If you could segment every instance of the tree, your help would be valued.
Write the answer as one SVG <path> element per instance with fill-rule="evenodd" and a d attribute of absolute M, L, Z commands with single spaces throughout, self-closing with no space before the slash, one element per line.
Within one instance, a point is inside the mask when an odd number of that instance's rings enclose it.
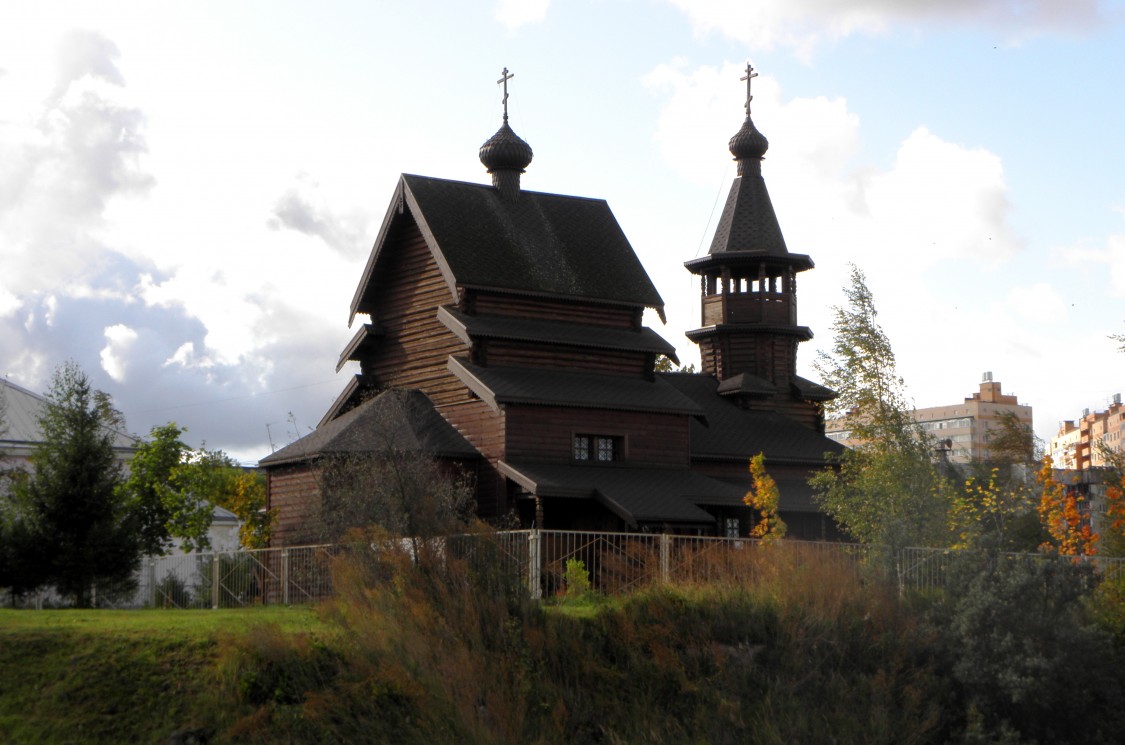
<path fill-rule="evenodd" d="M 750 537 L 772 540 L 783 538 L 787 532 L 787 525 L 779 516 L 779 491 L 773 478 L 766 472 L 764 452 L 759 454 L 750 459 L 749 469 L 752 480 L 751 488 L 744 498 L 744 502 L 758 512 L 758 518 L 750 533 Z"/>
<path fill-rule="evenodd" d="M 669 356 L 662 354 L 657 354 L 654 368 L 656 372 L 672 372 L 695 373 L 697 369 L 693 363 L 677 367 L 675 362 Z"/>
<path fill-rule="evenodd" d="M 271 516 L 265 512 L 265 487 L 261 475 L 247 472 L 221 451 L 193 450 L 180 439 L 185 431 L 172 422 L 152 429 L 150 440 L 139 448 L 131 464 L 131 474 L 121 488 L 140 525 L 139 531 L 144 552 L 155 555 L 166 553 L 172 538 L 178 538 L 183 551 L 211 549 L 208 533 L 212 520 L 213 506 L 221 506 L 240 518 L 240 544 L 247 548 L 263 548 L 268 542 Z"/>
<path fill-rule="evenodd" d="M 323 541 L 338 541 L 352 528 L 380 527 L 392 535 L 411 537 L 427 537 L 452 533 L 465 528 L 471 520 L 474 512 L 473 493 L 467 481 L 443 470 L 433 458 L 424 453 L 398 449 L 388 449 L 378 452 L 329 455 L 323 461 L 318 481 L 321 501 L 315 510 L 313 539 Z"/>
<path fill-rule="evenodd" d="M 129 589 L 140 553 L 135 521 L 118 491 L 122 473 L 114 453 L 115 430 L 110 426 L 120 421 L 108 416 L 107 397 L 97 395 L 84 372 L 73 361 L 56 368 L 39 424 L 44 437 L 32 456 L 33 474 L 16 488 L 14 518 L 22 547 L 23 571 L 16 584 L 27 589 L 51 583 L 62 595 L 72 597 L 79 608 L 91 605 L 95 594 Z"/>
<path fill-rule="evenodd" d="M 1010 551 L 1027 551 L 1036 549 L 1042 541 L 1035 494 L 1031 486 L 1018 480 L 1002 481 L 1000 468 L 994 466 L 986 476 L 975 475 L 965 480 L 961 489 L 953 494 L 949 520 L 954 534 L 954 548 L 967 548 Z"/>
<path fill-rule="evenodd" d="M 173 422 L 151 429 L 150 439 L 138 448 L 130 464 L 130 473 L 119 489 L 135 518 L 142 551 L 149 556 L 166 554 L 173 538 L 181 538 L 181 547 L 186 551 L 209 548 L 208 532 L 211 521 L 211 506 L 203 497 L 186 488 L 184 466 L 191 449 L 180 439 L 184 431 Z"/>
<path fill-rule="evenodd" d="M 1054 478 L 1051 457 L 1044 457 L 1038 478 L 1042 491 L 1038 510 L 1049 537 L 1041 546 L 1043 550 L 1068 556 L 1096 555 L 1099 536 L 1093 530 L 1088 516 L 1080 508 L 1081 497 Z"/>
<path fill-rule="evenodd" d="M 261 474 L 243 468 L 232 458 L 220 450 L 209 451 L 204 446 L 198 450 L 190 452 L 177 473 L 179 486 L 186 493 L 233 512 L 240 520 L 240 543 L 245 548 L 264 548 L 268 543 L 275 513 L 266 510 L 266 496 L 265 481 Z"/>
<path fill-rule="evenodd" d="M 999 413 L 999 425 L 988 430 L 987 437 L 989 457 L 968 464 L 968 475 L 961 489 L 955 490 L 952 499 L 951 522 L 956 538 L 955 547 L 993 549 L 1011 551 L 1033 551 L 1040 546 L 1044 537 L 1037 509 L 1038 496 L 1034 487 L 1035 466 L 1042 457 L 1042 446 L 1029 425 L 1019 419 L 1012 411 Z"/>
<path fill-rule="evenodd" d="M 470 483 L 429 455 L 407 431 L 412 420 L 411 401 L 407 392 L 391 390 L 380 394 L 379 417 L 373 424 L 374 446 L 363 450 L 326 455 L 319 462 L 319 503 L 315 505 L 307 539 L 328 542 L 340 540 L 349 529 L 376 526 L 395 536 L 428 537 L 463 530 L 473 519 L 475 504 Z"/>
<path fill-rule="evenodd" d="M 861 542 L 883 544 L 893 549 L 909 545 L 944 545 L 948 540 L 949 485 L 934 463 L 932 441 L 911 418 L 904 380 L 899 376 L 890 340 L 878 323 L 873 296 L 860 269 L 850 266 L 850 285 L 845 288 L 846 306 L 834 308 L 832 353 L 821 352 L 814 365 L 825 383 L 838 394 L 829 407 L 829 413 L 844 417 L 858 445 L 839 456 L 834 464 L 811 479 L 819 503 L 845 531 Z"/>

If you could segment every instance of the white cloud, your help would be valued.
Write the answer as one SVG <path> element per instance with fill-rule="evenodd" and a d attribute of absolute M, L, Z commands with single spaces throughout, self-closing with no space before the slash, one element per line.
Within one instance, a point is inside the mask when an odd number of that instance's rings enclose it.
<path fill-rule="evenodd" d="M 1035 35 L 1094 31 L 1108 14 L 1099 0 L 1027 0 L 1023 2 L 981 2 L 977 0 L 945 0 L 941 2 L 904 2 L 900 0 L 860 0 L 844 3 L 825 0 L 669 0 L 687 15 L 698 35 L 720 33 L 762 53 L 778 47 L 791 49 L 802 58 L 808 59 L 818 46 L 856 34 L 879 35 L 887 33 L 893 26 L 942 23 L 971 24 L 997 29 L 1014 43 Z"/>
<path fill-rule="evenodd" d="M 499 0 L 494 10 L 494 18 L 508 28 L 513 30 L 528 24 L 539 23 L 544 20 L 551 0 Z"/>
<path fill-rule="evenodd" d="M 338 212 L 332 209 L 319 193 L 319 184 L 312 182 L 306 177 L 299 177 L 297 184 L 289 189 L 276 200 L 271 215 L 266 224 L 272 230 L 287 229 L 318 238 L 345 257 L 357 258 L 369 249 L 369 215 L 362 210 L 354 209 L 349 212 Z"/>
<path fill-rule="evenodd" d="M 127 374 L 128 360 L 131 351 L 138 338 L 138 332 L 123 324 L 117 324 L 104 329 L 106 344 L 101 351 L 100 358 L 103 370 L 115 381 L 119 383 L 125 382 Z"/>
<path fill-rule="evenodd" d="M 1008 292 L 1007 303 L 1011 310 L 1026 320 L 1037 321 L 1044 321 L 1048 319 L 1055 321 L 1065 318 L 1067 311 L 1067 306 L 1061 294 L 1053 287 L 1045 282 L 1039 282 L 1032 285 L 1013 288 Z"/>
<path fill-rule="evenodd" d="M 1108 271 L 1111 287 L 1114 294 L 1119 297 L 1125 296 L 1125 234 L 1116 234 L 1108 237 L 1103 248 L 1093 248 L 1082 245 L 1066 247 L 1060 252 L 1065 261 L 1074 266 L 1086 269 L 1098 267 L 1105 267 Z"/>
<path fill-rule="evenodd" d="M 924 266 L 951 259 L 970 259 L 986 263 L 1008 258 L 1020 248 L 1021 242 L 1014 234 L 1007 220 L 1009 207 L 1000 158 L 984 149 L 969 150 L 943 140 L 921 126 L 902 142 L 892 169 L 857 180 L 862 201 L 857 206 L 868 219 L 874 247 L 880 255 L 909 256 L 913 263 Z"/>
<path fill-rule="evenodd" d="M 107 226 L 104 218 L 107 204 L 117 197 L 145 193 L 154 182 L 139 164 L 146 148 L 142 132 L 144 118 L 139 110 L 117 101 L 121 77 L 115 65 L 116 46 L 96 33 L 72 32 L 66 39 L 57 58 L 58 73 L 51 93 L 38 109 L 0 129 L 0 260 L 4 267 L 0 285 L 18 297 L 39 291 L 52 291 L 65 285 L 80 286 L 105 258 L 106 248 L 97 236 Z"/>

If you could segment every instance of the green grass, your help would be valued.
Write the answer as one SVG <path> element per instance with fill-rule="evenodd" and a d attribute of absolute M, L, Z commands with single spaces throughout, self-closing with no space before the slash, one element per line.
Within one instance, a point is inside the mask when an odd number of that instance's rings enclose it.
<path fill-rule="evenodd" d="M 0 610 L 0 738 L 0 742 L 25 743 L 93 743 L 160 742 L 178 728 L 215 728 L 221 707 L 216 705 L 216 657 L 220 639 L 267 623 L 291 633 L 316 631 L 320 623 L 309 608 L 270 608 L 238 610 L 194 611 Z"/>

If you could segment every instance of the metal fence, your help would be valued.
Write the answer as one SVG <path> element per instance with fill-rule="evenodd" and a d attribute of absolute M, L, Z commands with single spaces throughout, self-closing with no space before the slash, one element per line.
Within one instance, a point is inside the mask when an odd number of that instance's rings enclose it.
<path fill-rule="evenodd" d="M 425 543 L 427 550 L 516 578 L 534 599 L 561 594 L 579 573 L 593 589 L 606 594 L 621 594 L 658 583 L 753 583 L 768 577 L 792 577 L 809 570 L 876 574 L 898 583 L 901 589 L 929 590 L 945 587 L 956 552 L 944 549 L 908 548 L 893 553 L 882 547 L 843 543 L 791 541 L 764 542 L 755 540 L 661 534 L 526 530 L 437 538 Z M 229 608 L 271 604 L 299 604 L 321 601 L 334 595 L 332 561 L 347 551 L 403 550 L 412 557 L 422 543 L 405 539 L 378 545 L 344 547 L 327 545 L 151 557 L 143 560 L 137 572 L 135 591 L 120 597 L 98 597 L 98 606 L 121 608 Z M 1104 557 L 1054 558 L 1040 554 L 1012 554 L 1038 561 L 1081 561 L 1092 565 L 1100 576 L 1114 578 L 1125 574 L 1125 559 Z M 60 607 L 68 603 L 49 589 L 17 600 L 24 607 Z M 11 597 L 0 595 L 0 604 L 16 604 Z"/>

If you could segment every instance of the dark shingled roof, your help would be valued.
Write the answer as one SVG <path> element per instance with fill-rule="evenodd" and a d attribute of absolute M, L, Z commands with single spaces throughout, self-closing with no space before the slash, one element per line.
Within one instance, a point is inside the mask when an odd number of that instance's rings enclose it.
<path fill-rule="evenodd" d="M 506 197 L 493 186 L 403 174 L 352 304 L 352 313 L 369 313 L 374 303 L 366 296 L 384 241 L 404 205 L 409 210 L 438 261 L 448 284 L 530 294 L 653 308 L 663 314 L 663 302 L 605 200 L 526 191 Z"/>
<path fill-rule="evenodd" d="M 437 457 L 458 458 L 478 458 L 479 452 L 435 410 L 431 401 L 421 392 L 413 390 L 391 390 L 382 393 L 321 426 L 308 435 L 262 459 L 260 465 L 271 466 L 307 460 L 321 455 L 378 452 L 389 446 L 403 450 L 429 453 Z"/>
<path fill-rule="evenodd" d="M 823 512 L 815 503 L 813 490 L 806 479 L 781 477 L 775 480 L 779 495 L 779 511 L 784 512 L 815 513 Z M 745 477 L 739 478 L 717 477 L 715 478 L 732 486 L 740 495 L 745 495 L 751 487 L 751 478 L 748 472 Z M 698 504 L 722 506 L 741 506 L 745 504 L 741 498 L 729 497 L 725 499 L 696 500 Z"/>
<path fill-rule="evenodd" d="M 675 348 L 652 330 L 646 327 L 636 330 L 601 327 L 586 324 L 492 315 L 468 315 L 446 305 L 438 310 L 438 319 L 467 344 L 471 338 L 487 338 L 536 342 L 592 348 L 647 352 L 663 354 L 675 360 Z"/>
<path fill-rule="evenodd" d="M 731 188 L 708 254 L 744 252 L 774 256 L 787 256 L 788 250 L 758 163 L 744 163 L 744 175 L 735 178 Z"/>
<path fill-rule="evenodd" d="M 552 369 L 497 367 L 485 367 L 474 365 L 463 359 L 449 357 L 448 368 L 458 379 L 495 410 L 502 404 L 526 404 L 682 414 L 698 416 L 704 413 L 698 405 L 660 378 L 650 381 L 643 379 L 584 372 L 561 371 Z"/>
<path fill-rule="evenodd" d="M 499 465 L 501 472 L 534 494 L 545 497 L 594 498 L 635 528 L 638 523 L 694 523 L 712 524 L 715 519 L 696 504 L 740 504 L 745 488 L 682 469 L 673 469 L 526 463 L 510 463 L 501 461 Z"/>
<path fill-rule="evenodd" d="M 745 410 L 718 394 L 718 382 L 713 376 L 702 374 L 662 373 L 657 375 L 704 410 L 705 418 L 692 420 L 690 434 L 693 459 L 716 460 L 745 460 L 762 451 L 772 463 L 818 465 L 823 463 L 825 453 L 841 453 L 844 446 L 778 413 Z"/>
<path fill-rule="evenodd" d="M 827 387 L 803 378 L 799 376 L 793 376 L 792 383 L 797 392 L 803 399 L 811 401 L 826 401 L 831 400 L 837 397 L 837 393 L 833 390 Z"/>

